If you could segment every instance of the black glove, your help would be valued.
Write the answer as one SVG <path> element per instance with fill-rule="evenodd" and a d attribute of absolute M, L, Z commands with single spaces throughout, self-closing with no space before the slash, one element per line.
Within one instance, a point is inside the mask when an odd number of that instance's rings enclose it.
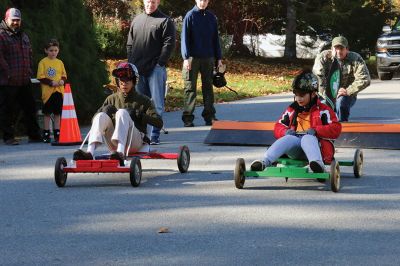
<path fill-rule="evenodd" d="M 281 123 L 287 126 L 289 126 L 290 121 L 289 116 L 287 113 L 282 120 L 280 120 Z"/>
<path fill-rule="evenodd" d="M 328 125 L 328 118 L 326 113 L 324 113 L 321 115 L 321 119 L 322 125 Z"/>
<path fill-rule="evenodd" d="M 151 142 L 149 138 L 147 138 L 149 137 L 145 135 L 143 138 L 143 143 L 146 143 L 150 145 L 150 141 Z"/>
<path fill-rule="evenodd" d="M 141 121 L 143 117 L 144 113 L 144 106 L 142 105 L 135 105 L 131 108 L 128 108 L 127 110 L 131 118 L 134 122 Z"/>
<path fill-rule="evenodd" d="M 113 119 L 113 115 L 117 112 L 117 108 L 113 105 L 109 104 L 111 105 L 107 105 L 102 108 L 102 111 L 106 113 L 111 119 Z"/>
<path fill-rule="evenodd" d="M 285 135 L 294 135 L 292 136 L 296 135 L 296 131 L 292 129 L 288 129 L 287 131 L 286 129 Z"/>
<path fill-rule="evenodd" d="M 316 136 L 316 133 L 315 129 L 311 128 L 309 128 L 306 132 L 307 135 L 311 135 Z"/>

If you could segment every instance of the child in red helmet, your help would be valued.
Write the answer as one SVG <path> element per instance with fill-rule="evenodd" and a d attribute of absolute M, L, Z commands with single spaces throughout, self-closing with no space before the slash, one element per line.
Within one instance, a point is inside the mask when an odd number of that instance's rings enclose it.
<path fill-rule="evenodd" d="M 292 84 L 292 87 L 295 98 L 294 102 L 287 108 L 280 119 L 275 123 L 274 134 L 277 139 L 269 148 L 266 152 L 263 159 L 252 162 L 251 167 L 251 171 L 262 171 L 265 167 L 270 166 L 279 158 L 284 155 L 294 159 L 308 159 L 312 172 L 325 172 L 324 163 L 329 163 L 333 160 L 334 151 L 333 140 L 339 137 L 341 130 L 341 126 L 334 111 L 328 106 L 320 102 L 317 92 L 318 90 L 318 78 L 310 71 L 304 71 L 296 76 Z"/>
<path fill-rule="evenodd" d="M 73 160 L 92 160 L 95 149 L 105 141 L 111 153 L 111 159 L 115 159 L 119 160 L 121 165 L 123 165 L 125 157 L 130 152 L 135 152 L 141 149 L 145 144 L 149 142 L 147 136 L 147 124 L 161 128 L 163 124 L 162 118 L 156 111 L 153 103 L 150 98 L 136 92 L 134 87 L 139 76 L 136 67 L 130 63 L 123 62 L 119 64 L 117 68 L 113 70 L 112 75 L 115 77 L 118 88 L 117 92 L 107 97 L 95 116 L 92 121 L 92 125 L 89 134 L 89 139 L 87 151 L 79 149 L 73 153 Z"/>

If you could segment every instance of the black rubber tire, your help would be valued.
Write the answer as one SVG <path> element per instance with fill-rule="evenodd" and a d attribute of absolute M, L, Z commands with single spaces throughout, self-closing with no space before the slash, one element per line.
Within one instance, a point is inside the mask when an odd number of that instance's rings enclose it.
<path fill-rule="evenodd" d="M 142 174 L 142 169 L 140 159 L 139 157 L 133 157 L 131 161 L 130 168 L 130 182 L 133 187 L 137 187 L 140 185 Z"/>
<path fill-rule="evenodd" d="M 393 73 L 389 72 L 378 72 L 378 76 L 380 80 L 391 80 L 393 77 Z"/>
<path fill-rule="evenodd" d="M 189 149 L 186 145 L 179 147 L 179 151 L 177 161 L 178 168 L 180 172 L 181 173 L 185 173 L 188 171 L 190 163 L 190 153 Z"/>
<path fill-rule="evenodd" d="M 340 174 L 340 169 L 339 164 L 335 159 L 333 160 L 332 161 L 330 167 L 330 172 L 329 183 L 333 192 L 338 192 L 340 189 L 340 183 L 341 179 Z"/>
<path fill-rule="evenodd" d="M 353 169 L 354 175 L 356 178 L 360 178 L 363 174 L 363 152 L 361 149 L 357 149 L 355 152 L 354 156 Z"/>
<path fill-rule="evenodd" d="M 67 165 L 66 159 L 63 157 L 58 157 L 55 164 L 54 178 L 55 176 L 55 182 L 58 187 L 64 187 L 66 183 L 67 179 L 67 174 L 68 173 L 64 172 L 64 167 L 68 166 Z"/>
<path fill-rule="evenodd" d="M 246 170 L 245 162 L 243 158 L 239 158 L 236 160 L 236 164 L 234 172 L 234 180 L 236 188 L 241 189 L 243 189 L 245 181 L 245 178 L 244 173 Z"/>

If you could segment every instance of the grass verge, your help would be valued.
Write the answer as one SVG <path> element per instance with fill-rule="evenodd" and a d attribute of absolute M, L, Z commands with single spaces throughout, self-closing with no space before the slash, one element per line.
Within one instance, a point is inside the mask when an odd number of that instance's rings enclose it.
<path fill-rule="evenodd" d="M 232 101 L 241 99 L 261 96 L 278 93 L 290 90 L 291 82 L 297 71 L 301 70 L 305 66 L 310 66 L 310 61 L 298 60 L 293 63 L 288 63 L 284 61 L 276 59 L 268 59 L 255 58 L 251 59 L 229 59 L 223 61 L 227 66 L 227 72 L 225 75 L 229 87 L 237 92 L 238 95 L 226 88 L 214 88 L 215 101 L 219 103 Z M 178 60 L 172 60 L 169 65 L 167 71 L 168 81 L 170 85 L 166 99 L 166 111 L 173 111 L 180 110 L 183 105 L 183 100 L 184 94 L 181 67 L 182 61 Z M 202 99 L 200 76 L 199 74 L 197 90 L 198 94 L 196 100 L 196 105 L 202 105 L 203 97 Z M 111 71 L 119 61 L 110 59 L 105 61 Z M 111 76 L 109 80 L 113 80 Z"/>
<path fill-rule="evenodd" d="M 246 98 L 250 98 L 290 91 L 291 83 L 297 72 L 304 68 L 311 68 L 313 64 L 313 60 L 305 60 L 299 59 L 289 62 L 281 58 L 236 58 L 223 60 L 227 67 L 227 72 L 225 75 L 229 87 L 237 92 L 238 95 L 226 88 L 214 88 L 215 101 L 219 103 L 232 101 Z M 165 108 L 167 112 L 179 110 L 183 107 L 183 99 L 184 95 L 182 75 L 181 73 L 182 61 L 179 59 L 173 59 L 170 63 L 167 69 L 168 82 L 170 82 L 170 87 L 167 94 Z M 203 97 L 202 99 L 200 76 L 199 74 L 197 89 L 196 105 L 202 105 Z M 373 57 L 366 61 L 372 76 L 375 77 L 375 58 Z M 111 71 L 119 61 L 110 59 L 105 61 Z M 109 80 L 113 80 L 111 76 Z"/>

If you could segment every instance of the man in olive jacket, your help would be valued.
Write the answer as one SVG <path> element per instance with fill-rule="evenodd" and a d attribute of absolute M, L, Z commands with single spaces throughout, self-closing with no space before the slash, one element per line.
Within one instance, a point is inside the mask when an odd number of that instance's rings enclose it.
<path fill-rule="evenodd" d="M 118 86 L 118 91 L 112 95 L 108 96 L 92 120 L 92 125 L 89 134 L 88 148 L 86 152 L 80 149 L 76 151 L 73 156 L 73 160 L 92 160 L 95 149 L 102 143 L 104 139 L 111 153 L 111 159 L 119 160 L 122 166 L 126 154 L 140 150 L 143 146 L 149 142 L 147 135 L 147 124 L 158 127 L 163 127 L 163 122 L 161 117 L 156 111 L 153 102 L 146 96 L 138 93 L 133 89 L 139 76 L 137 69 L 133 64 L 124 62 L 119 64 L 117 68 L 113 70 L 112 75 L 116 78 L 116 82 Z"/>
<path fill-rule="evenodd" d="M 347 39 L 341 35 L 333 39 L 332 44 L 332 49 L 321 52 L 316 58 L 313 68 L 313 73 L 318 77 L 320 86 L 319 93 L 327 100 L 327 92 L 330 81 L 329 80 L 329 76 L 334 60 L 337 60 L 340 72 L 340 79 L 335 89 L 336 99 L 335 105 L 330 107 L 335 109 L 340 122 L 348 121 L 350 114 L 350 109 L 355 103 L 357 99 L 357 94 L 369 86 L 371 78 L 366 63 L 358 53 L 349 51 L 349 45 Z"/>

